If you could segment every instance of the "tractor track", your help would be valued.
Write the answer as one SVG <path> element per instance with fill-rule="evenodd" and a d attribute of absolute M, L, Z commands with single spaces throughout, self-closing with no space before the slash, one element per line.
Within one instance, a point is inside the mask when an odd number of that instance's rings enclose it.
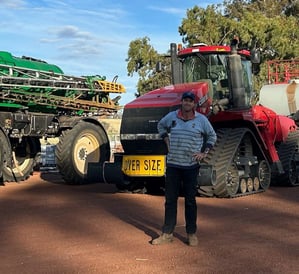
<path fill-rule="evenodd" d="M 216 174 L 216 179 L 213 186 L 209 187 L 199 187 L 199 193 L 200 195 L 209 197 L 214 196 L 221 198 L 232 198 L 250 195 L 264 191 L 268 186 L 264 187 L 260 187 L 257 189 L 241 193 L 239 189 L 239 182 L 241 178 L 239 175 L 240 171 L 240 168 L 237 164 L 238 150 L 242 150 L 246 157 L 253 157 L 252 146 L 254 144 L 249 144 L 245 141 L 248 139 L 247 135 L 253 139 L 253 135 L 247 128 L 237 128 L 231 129 L 225 128 L 217 130 L 217 142 L 205 160 L 205 164 L 212 165 Z M 265 160 L 264 158 L 259 160 Z"/>

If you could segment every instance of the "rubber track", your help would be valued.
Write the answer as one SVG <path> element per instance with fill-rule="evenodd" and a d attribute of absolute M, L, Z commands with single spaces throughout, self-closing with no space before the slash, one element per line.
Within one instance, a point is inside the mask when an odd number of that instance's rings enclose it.
<path fill-rule="evenodd" d="M 297 186 L 299 185 L 299 181 L 298 180 L 296 184 L 290 184 L 288 176 L 290 160 L 290 156 L 293 155 L 294 151 L 297 151 L 299 154 L 298 150 L 299 144 L 299 130 L 296 131 L 292 132 L 290 132 L 286 141 L 286 142 L 280 144 L 277 150 L 280 159 L 284 170 L 286 170 L 284 174 L 279 176 L 277 181 L 275 182 L 279 185 L 290 186 Z"/>
<path fill-rule="evenodd" d="M 216 171 L 216 182 L 215 186 L 209 188 L 205 187 L 203 188 L 203 192 L 199 191 L 199 193 L 203 195 L 208 197 L 212 196 L 210 191 L 213 191 L 213 195 L 222 198 L 230 198 L 244 196 L 265 191 L 262 189 L 255 191 L 243 193 L 238 193 L 235 195 L 231 195 L 228 193 L 226 184 L 228 179 L 226 178 L 228 169 L 233 162 L 234 157 L 241 142 L 241 141 L 246 133 L 249 132 L 247 128 L 235 128 L 237 129 L 226 128 L 217 130 L 217 141 L 215 145 L 208 156 L 205 160 L 206 163 L 212 165 Z"/>

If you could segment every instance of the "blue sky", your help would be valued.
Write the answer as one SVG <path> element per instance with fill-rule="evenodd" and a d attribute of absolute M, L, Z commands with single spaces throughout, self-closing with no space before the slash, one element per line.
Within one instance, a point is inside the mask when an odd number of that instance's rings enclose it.
<path fill-rule="evenodd" d="M 146 36 L 150 38 L 150 42 L 159 53 L 166 53 L 171 42 L 181 42 L 181 38 L 178 32 L 178 28 L 186 15 L 186 11 L 196 5 L 205 9 L 207 5 L 223 2 L 215 0 L 200 1 L 184 0 L 145 1 L 141 0 L 109 0 L 104 1 L 95 0 L 0 0 L 0 51 L 9 51 L 15 56 L 31 56 L 57 65 L 63 70 L 65 74 L 78 76 L 85 75 L 104 75 L 108 80 L 112 80 L 114 76 L 118 74 L 118 81 L 126 87 L 126 93 L 122 97 L 120 104 L 125 104 L 134 99 L 134 95 L 136 91 L 137 77 L 127 77 L 126 64 L 127 52 L 131 41 Z"/>

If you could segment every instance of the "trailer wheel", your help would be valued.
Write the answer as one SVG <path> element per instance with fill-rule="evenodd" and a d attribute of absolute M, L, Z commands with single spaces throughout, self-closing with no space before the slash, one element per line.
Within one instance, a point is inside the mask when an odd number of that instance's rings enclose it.
<path fill-rule="evenodd" d="M 40 151 L 40 144 L 39 139 L 35 138 L 28 138 L 22 139 L 21 143 L 19 143 L 19 140 L 16 140 L 14 144 L 11 144 L 4 134 L 0 131 L 0 142 L 2 143 L 3 151 L 2 150 L 3 158 L 3 182 L 17 182 L 25 180 L 30 177 L 37 163 L 38 154 Z"/>
<path fill-rule="evenodd" d="M 299 167 L 297 158 L 298 158 L 298 152 L 294 151 L 291 157 L 289 164 L 288 176 L 289 180 L 288 181 L 288 185 L 292 186 L 296 186 L 299 185 Z M 297 153 L 297 156 L 296 155 Z"/>
<path fill-rule="evenodd" d="M 92 175 L 90 165 L 94 164 L 99 166 L 110 158 L 110 147 L 108 139 L 103 129 L 99 126 L 86 122 L 80 122 L 70 130 L 64 131 L 61 136 L 59 142 L 56 147 L 56 164 L 65 181 L 70 184 L 82 184 L 91 182 L 95 180 Z"/>
<path fill-rule="evenodd" d="M 297 130 L 298 131 L 290 132 L 288 138 L 285 142 L 280 144 L 277 150 L 282 164 L 285 172 L 284 174 L 276 176 L 275 180 L 276 184 L 284 186 L 298 186 L 299 184 L 299 160 L 298 162 L 299 156 L 299 131 Z"/>

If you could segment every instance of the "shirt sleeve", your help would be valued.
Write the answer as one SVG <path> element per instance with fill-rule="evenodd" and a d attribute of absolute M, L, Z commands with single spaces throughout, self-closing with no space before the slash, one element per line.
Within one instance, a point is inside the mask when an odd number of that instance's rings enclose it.
<path fill-rule="evenodd" d="M 157 126 L 158 132 L 161 138 L 163 138 L 163 139 L 168 136 L 168 134 L 170 131 L 171 123 L 173 115 L 173 112 L 171 112 L 166 115 L 159 121 Z"/>

